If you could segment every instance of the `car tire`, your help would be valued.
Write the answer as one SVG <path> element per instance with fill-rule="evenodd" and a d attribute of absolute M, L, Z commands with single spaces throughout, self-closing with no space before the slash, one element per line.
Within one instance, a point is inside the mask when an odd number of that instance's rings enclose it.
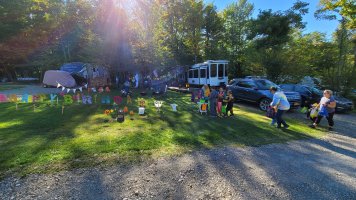
<path fill-rule="evenodd" d="M 262 111 L 266 111 L 268 106 L 270 105 L 271 101 L 271 100 L 267 98 L 264 98 L 260 100 L 259 103 L 259 107 Z"/>

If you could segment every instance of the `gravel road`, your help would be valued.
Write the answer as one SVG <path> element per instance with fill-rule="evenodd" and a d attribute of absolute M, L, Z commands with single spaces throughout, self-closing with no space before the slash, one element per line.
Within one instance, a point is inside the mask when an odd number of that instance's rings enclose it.
<path fill-rule="evenodd" d="M 131 165 L 120 165 L 109 167 L 103 167 L 80 169 L 49 174 L 30 175 L 24 178 L 10 177 L 0 182 L 0 200 L 15 199 L 91 199 L 95 200 L 106 199 L 256 199 L 356 199 L 356 114 L 350 115 L 336 115 L 336 130 L 321 139 L 316 139 L 295 141 L 283 144 L 274 144 L 257 147 L 249 147 L 241 148 L 233 147 L 196 151 L 176 157 L 167 157 Z M 302 117 L 298 114 L 289 114 L 298 117 Z"/>

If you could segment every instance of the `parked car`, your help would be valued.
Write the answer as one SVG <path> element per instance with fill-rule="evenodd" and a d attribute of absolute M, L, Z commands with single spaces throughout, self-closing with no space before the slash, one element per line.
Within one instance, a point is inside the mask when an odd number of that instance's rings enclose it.
<path fill-rule="evenodd" d="M 230 91 L 231 90 L 235 98 L 239 100 L 253 102 L 258 103 L 260 109 L 265 111 L 270 104 L 273 98 L 272 93 L 268 90 L 273 86 L 278 87 L 276 84 L 266 79 L 256 78 L 245 78 L 243 79 L 234 79 L 230 81 L 227 87 Z M 299 92 L 284 92 L 288 99 L 291 105 L 291 109 L 298 109 L 301 104 L 301 98 Z"/>
<path fill-rule="evenodd" d="M 309 86 L 298 84 L 281 84 L 280 87 L 283 91 L 290 92 L 298 92 L 301 96 L 301 106 L 304 107 L 304 106 L 308 107 L 312 104 L 314 103 L 318 103 L 323 95 L 318 89 L 309 87 Z"/>
<path fill-rule="evenodd" d="M 299 92 L 301 96 L 302 100 L 302 106 L 310 107 L 310 105 L 315 103 L 319 103 L 321 98 L 323 97 L 323 92 L 315 87 L 311 87 L 299 84 L 282 84 L 281 83 L 280 88 L 285 91 Z M 335 100 L 337 104 L 336 109 L 337 112 L 343 112 L 352 110 L 354 107 L 353 103 L 351 100 L 347 99 L 336 93 L 334 95 Z"/>

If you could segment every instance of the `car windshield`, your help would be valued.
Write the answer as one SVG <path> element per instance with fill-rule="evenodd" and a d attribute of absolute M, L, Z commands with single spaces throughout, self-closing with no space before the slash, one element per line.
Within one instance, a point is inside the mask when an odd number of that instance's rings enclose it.
<path fill-rule="evenodd" d="M 272 87 L 275 87 L 279 88 L 276 84 L 268 80 L 256 80 L 255 82 L 259 89 L 264 90 L 268 90 Z"/>
<path fill-rule="evenodd" d="M 228 84 L 228 85 L 232 85 L 236 83 L 236 80 L 231 80 Z"/>
<path fill-rule="evenodd" d="M 319 95 L 321 95 L 322 97 L 323 93 L 323 92 L 316 88 L 312 87 L 308 87 L 309 90 L 313 92 L 312 93 Z"/>

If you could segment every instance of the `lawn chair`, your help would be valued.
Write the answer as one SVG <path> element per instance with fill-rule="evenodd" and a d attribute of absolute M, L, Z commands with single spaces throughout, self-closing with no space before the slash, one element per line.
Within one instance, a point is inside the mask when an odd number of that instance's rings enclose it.
<path fill-rule="evenodd" d="M 198 102 L 199 110 L 200 114 L 202 115 L 204 112 L 207 116 L 208 104 L 209 103 L 206 103 Z"/>

